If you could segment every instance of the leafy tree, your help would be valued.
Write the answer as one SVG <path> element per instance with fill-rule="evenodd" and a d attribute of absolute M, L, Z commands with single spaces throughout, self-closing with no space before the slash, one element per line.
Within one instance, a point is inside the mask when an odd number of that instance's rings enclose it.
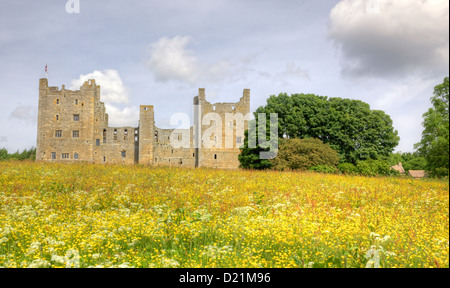
<path fill-rule="evenodd" d="M 295 138 L 293 139 L 283 139 L 280 141 L 280 145 L 277 157 L 272 161 L 274 164 L 274 168 L 280 170 L 288 169 L 295 170 L 303 170 L 319 166 L 331 166 L 335 167 L 339 162 L 339 157 L 337 152 L 331 148 L 328 144 L 324 144 L 320 139 L 299 139 Z M 322 167 L 315 169 L 318 170 L 324 168 Z"/>
<path fill-rule="evenodd" d="M 425 158 L 423 157 L 417 157 L 405 162 L 404 162 L 402 166 L 406 172 L 410 170 L 426 170 L 427 168 L 427 162 Z"/>
<path fill-rule="evenodd" d="M 1 150 L 0 148 L 0 161 L 3 161 L 8 159 L 9 157 L 9 156 L 8 152 L 6 148 L 2 148 Z"/>
<path fill-rule="evenodd" d="M 434 175 L 441 176 L 447 176 L 449 173 L 449 79 L 447 76 L 442 84 L 435 86 L 433 95 L 431 98 L 432 107 L 423 116 L 424 120 L 422 124 L 424 128 L 421 141 L 414 146 L 426 160 L 427 164 L 426 168 Z"/>
<path fill-rule="evenodd" d="M 249 130 L 246 130 L 245 133 L 244 144 L 238 157 L 240 164 L 240 168 L 247 169 L 252 169 L 261 170 L 270 169 L 273 167 L 273 163 L 267 159 L 261 159 L 260 152 L 265 152 L 269 150 L 268 148 L 265 149 L 258 145 L 254 148 L 249 148 Z M 250 137 L 256 137 L 255 131 Z"/>
<path fill-rule="evenodd" d="M 390 155 L 388 159 L 389 165 L 392 166 L 396 165 L 401 162 L 403 167 L 406 172 L 410 170 L 426 170 L 427 163 L 425 158 L 420 155 L 420 154 L 416 152 L 412 153 L 408 152 L 404 153 L 398 152 Z"/>
<path fill-rule="evenodd" d="M 267 100 L 267 104 L 258 108 L 256 113 L 278 113 L 279 121 L 278 133 L 280 138 L 316 138 L 328 144 L 334 149 L 338 151 L 342 162 L 349 162 L 355 164 L 361 160 L 386 158 L 398 144 L 399 140 L 398 133 L 393 127 L 391 118 L 382 111 L 372 110 L 368 104 L 358 100 L 331 98 L 309 94 L 294 94 L 290 96 L 280 93 L 277 97 L 273 95 Z"/>
<path fill-rule="evenodd" d="M 18 150 L 14 153 L 13 154 L 9 154 L 6 148 L 4 148 L 0 149 L 0 161 L 11 160 L 17 160 L 21 161 L 26 160 L 30 160 L 34 161 L 36 158 L 36 148 L 32 147 L 34 148 L 32 148 L 28 150 L 26 149 L 21 152 Z"/>

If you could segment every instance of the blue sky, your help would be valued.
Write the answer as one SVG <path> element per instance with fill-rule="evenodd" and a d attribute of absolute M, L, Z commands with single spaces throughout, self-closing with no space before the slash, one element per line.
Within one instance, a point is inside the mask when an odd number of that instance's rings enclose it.
<path fill-rule="evenodd" d="M 176 113 L 191 113 L 193 97 L 197 95 L 198 88 L 205 88 L 209 102 L 227 102 L 238 101 L 246 87 L 251 90 L 251 112 L 265 103 L 268 96 L 283 93 L 310 93 L 332 97 L 358 99 L 369 103 L 373 109 L 383 110 L 390 115 L 401 138 L 397 151 L 413 151 L 413 145 L 420 140 L 422 115 L 429 108 L 434 86 L 442 82 L 449 72 L 449 0 L 316 0 L 312 1 L 288 0 L 176 0 L 158 1 L 80 0 L 80 13 L 67 13 L 65 0 L 43 0 L 39 1 L 1 0 L 0 5 L 0 94 L 0 146 L 12 151 L 36 146 L 36 133 L 39 78 L 45 77 L 44 66 L 48 63 L 50 85 L 77 89 L 86 78 L 96 78 L 102 87 L 102 99 L 106 104 L 111 126 L 138 125 L 138 106 L 146 104 L 155 106 L 156 126 L 168 128 L 170 116 Z"/>

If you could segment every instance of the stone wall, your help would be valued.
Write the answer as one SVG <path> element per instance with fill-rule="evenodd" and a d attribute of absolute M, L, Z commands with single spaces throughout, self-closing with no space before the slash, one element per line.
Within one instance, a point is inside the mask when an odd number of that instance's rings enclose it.
<path fill-rule="evenodd" d="M 244 132 L 248 127 L 248 121 L 250 106 L 250 92 L 247 88 L 238 103 L 211 103 L 206 100 L 205 89 L 200 88 L 198 96 L 194 97 L 194 125 L 189 129 L 182 130 L 166 129 L 161 129 L 155 126 L 154 109 L 152 105 L 140 105 L 139 127 L 109 127 L 107 114 L 104 103 L 100 101 L 100 86 L 95 84 L 95 80 L 86 81 L 80 89 L 75 91 L 66 90 L 63 84 L 62 89 L 56 87 L 48 87 L 48 79 L 40 79 L 39 92 L 39 102 L 37 144 L 37 161 L 66 162 L 70 163 L 84 161 L 92 163 L 142 164 L 160 166 L 169 166 L 193 168 L 198 167 L 207 167 L 229 169 L 239 168 L 238 156 L 240 152 L 239 147 L 244 143 Z"/>

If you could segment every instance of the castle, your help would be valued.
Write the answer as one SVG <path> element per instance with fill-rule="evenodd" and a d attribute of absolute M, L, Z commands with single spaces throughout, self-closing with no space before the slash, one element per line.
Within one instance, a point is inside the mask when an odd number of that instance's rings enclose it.
<path fill-rule="evenodd" d="M 73 91 L 62 88 L 48 86 L 48 79 L 42 78 L 39 84 L 39 100 L 36 157 L 37 161 L 62 162 L 73 163 L 82 161 L 92 163 L 105 163 L 141 164 L 158 166 L 197 167 L 206 167 L 228 169 L 234 169 L 239 167 L 238 156 L 240 152 L 239 148 L 244 142 L 244 132 L 248 127 L 248 122 L 250 106 L 250 89 L 245 89 L 240 101 L 236 103 L 209 103 L 206 99 L 204 87 L 199 89 L 198 96 L 194 97 L 194 125 L 187 129 L 162 129 L 155 126 L 154 109 L 153 105 L 140 105 L 139 127 L 108 127 L 108 117 L 104 103 L 100 101 L 100 86 L 93 80 L 87 80 L 79 90 Z"/>

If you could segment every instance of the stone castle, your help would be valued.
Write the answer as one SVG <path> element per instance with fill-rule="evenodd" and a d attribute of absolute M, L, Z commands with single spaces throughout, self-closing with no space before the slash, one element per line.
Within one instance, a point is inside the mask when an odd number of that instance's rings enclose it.
<path fill-rule="evenodd" d="M 248 127 L 248 120 L 250 109 L 250 89 L 245 89 L 240 101 L 236 103 L 209 103 L 205 98 L 205 89 L 199 88 L 198 96 L 194 97 L 194 125 L 187 129 L 162 129 L 155 126 L 154 107 L 150 105 L 140 105 L 139 127 L 109 127 L 107 114 L 104 103 L 100 101 L 100 86 L 95 84 L 95 80 L 86 81 L 79 90 L 73 91 L 62 88 L 48 86 L 48 79 L 40 79 L 39 88 L 39 99 L 36 160 L 41 161 L 75 163 L 75 162 L 104 163 L 142 164 L 158 166 L 199 167 L 206 167 L 228 169 L 234 169 L 239 167 L 238 156 L 240 152 L 239 148 L 244 142 L 244 132 Z"/>

